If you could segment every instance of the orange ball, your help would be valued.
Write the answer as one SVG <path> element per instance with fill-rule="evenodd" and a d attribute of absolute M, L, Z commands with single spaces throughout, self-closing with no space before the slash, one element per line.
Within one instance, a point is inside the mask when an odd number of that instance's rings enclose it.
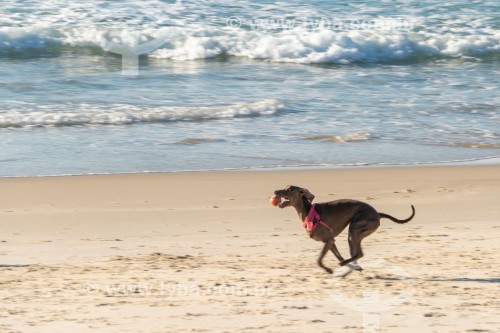
<path fill-rule="evenodd" d="M 273 206 L 278 206 L 281 202 L 281 198 L 276 196 L 274 196 L 270 198 L 270 204 Z"/>

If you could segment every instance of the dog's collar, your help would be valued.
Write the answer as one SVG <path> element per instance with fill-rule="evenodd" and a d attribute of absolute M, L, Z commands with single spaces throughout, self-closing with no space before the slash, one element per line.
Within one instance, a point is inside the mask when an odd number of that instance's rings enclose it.
<path fill-rule="evenodd" d="M 310 236 L 315 230 L 318 226 L 319 225 L 321 225 L 328 229 L 332 234 L 333 236 L 333 232 L 331 228 L 323 221 L 321 219 L 317 211 L 316 210 L 316 204 L 313 204 L 311 207 L 309 212 L 303 223 L 303 226 L 306 230 Z"/>

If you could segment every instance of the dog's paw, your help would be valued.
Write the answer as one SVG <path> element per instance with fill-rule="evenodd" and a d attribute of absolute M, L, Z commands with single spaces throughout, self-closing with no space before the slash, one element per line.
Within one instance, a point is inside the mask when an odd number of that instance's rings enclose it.
<path fill-rule="evenodd" d="M 324 268 L 324 269 L 327 273 L 332 274 L 333 274 L 333 270 L 331 268 L 325 267 Z"/>
<path fill-rule="evenodd" d="M 350 269 L 358 271 L 362 271 L 364 269 L 359 265 L 354 263 L 350 263 L 346 265 L 350 268 Z"/>

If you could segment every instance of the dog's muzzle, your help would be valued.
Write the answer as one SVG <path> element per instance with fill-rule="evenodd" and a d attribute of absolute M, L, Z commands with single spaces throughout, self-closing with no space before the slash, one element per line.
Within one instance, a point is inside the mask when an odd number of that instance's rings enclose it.
<path fill-rule="evenodd" d="M 290 199 L 286 197 L 285 190 L 278 190 L 274 191 L 274 197 L 276 197 L 280 199 L 280 203 L 277 205 L 279 208 L 283 208 L 287 207 L 290 203 Z"/>

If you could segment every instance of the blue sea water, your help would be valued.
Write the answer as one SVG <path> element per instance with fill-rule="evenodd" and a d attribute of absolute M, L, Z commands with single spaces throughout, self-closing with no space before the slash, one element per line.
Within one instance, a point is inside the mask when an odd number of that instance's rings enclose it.
<path fill-rule="evenodd" d="M 125 1 L 0 1 L 0 176 L 22 176 L 159 171 L 212 170 L 288 167 L 334 167 L 362 165 L 408 165 L 457 161 L 487 161 L 500 156 L 500 25 L 498 1 L 336 1 Z"/>

